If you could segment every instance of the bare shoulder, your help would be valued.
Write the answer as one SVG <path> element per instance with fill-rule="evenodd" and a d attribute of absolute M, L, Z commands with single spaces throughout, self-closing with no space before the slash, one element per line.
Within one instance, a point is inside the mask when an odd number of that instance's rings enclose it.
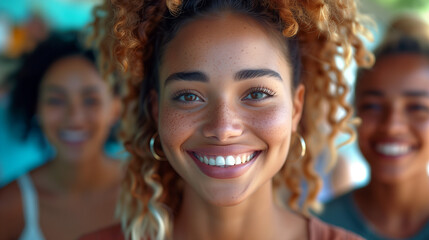
<path fill-rule="evenodd" d="M 78 239 L 80 240 L 125 240 L 120 224 L 116 224 L 102 229 L 92 233 L 87 234 Z"/>
<path fill-rule="evenodd" d="M 318 219 L 314 217 L 310 217 L 312 218 L 309 218 L 308 230 L 309 234 L 309 239 L 312 240 L 363 240 L 365 239 L 353 233 L 338 227 L 325 223 Z"/>
<path fill-rule="evenodd" d="M 17 182 L 15 181 L 1 188 L 0 189 L 0 226 L 7 231 L 1 233 L 0 239 L 18 239 L 24 227 L 24 223 L 22 206 L 21 193 Z"/>

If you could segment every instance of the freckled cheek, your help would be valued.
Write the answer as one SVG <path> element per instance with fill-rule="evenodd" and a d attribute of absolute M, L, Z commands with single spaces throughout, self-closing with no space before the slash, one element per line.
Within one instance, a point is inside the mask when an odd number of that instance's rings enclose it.
<path fill-rule="evenodd" d="M 290 135 L 292 119 L 291 112 L 292 112 L 291 108 L 278 106 L 270 108 L 261 111 L 250 113 L 244 118 L 247 119 L 247 125 L 251 127 L 256 131 L 261 138 L 268 139 L 273 142 L 275 142 L 283 139 L 286 135 Z"/>
<path fill-rule="evenodd" d="M 163 144 L 164 148 L 173 149 L 181 148 L 180 147 L 185 141 L 189 136 L 193 134 L 197 125 L 192 115 L 182 110 L 178 110 L 173 107 L 165 106 L 167 107 L 161 107 L 159 114 L 159 119 L 158 128 L 159 134 Z"/>

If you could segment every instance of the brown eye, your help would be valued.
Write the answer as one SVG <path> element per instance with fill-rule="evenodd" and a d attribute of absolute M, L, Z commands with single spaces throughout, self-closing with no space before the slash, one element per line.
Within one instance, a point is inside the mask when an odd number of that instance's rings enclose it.
<path fill-rule="evenodd" d="M 84 104 L 87 106 L 94 106 L 98 104 L 99 102 L 97 98 L 85 98 L 84 100 Z"/>
<path fill-rule="evenodd" d="M 196 94 L 188 92 L 183 92 L 185 93 L 179 93 L 175 98 L 174 96 L 174 100 L 181 102 L 188 103 L 195 102 L 199 102 L 204 101 Z"/>
<path fill-rule="evenodd" d="M 374 103 L 366 103 L 359 106 L 359 110 L 362 111 L 380 111 L 382 110 L 382 106 L 380 104 Z"/>
<path fill-rule="evenodd" d="M 420 104 L 413 104 L 409 106 L 408 105 L 408 110 L 411 112 L 427 112 L 425 113 L 429 112 L 429 108 L 427 106 Z"/>
<path fill-rule="evenodd" d="M 193 101 L 197 100 L 197 96 L 193 94 L 187 94 L 183 96 L 184 100 L 187 101 Z"/>

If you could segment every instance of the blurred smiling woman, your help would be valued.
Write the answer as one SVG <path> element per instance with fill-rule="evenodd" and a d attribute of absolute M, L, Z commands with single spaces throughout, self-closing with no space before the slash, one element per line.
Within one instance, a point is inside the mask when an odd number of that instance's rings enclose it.
<path fill-rule="evenodd" d="M 96 67 L 94 53 L 90 50 L 85 50 L 79 43 L 75 34 L 55 34 L 37 47 L 34 52 L 25 58 L 23 64 L 15 76 L 10 108 L 13 124 L 23 124 L 23 138 L 27 137 L 32 132 L 37 131 L 46 138 L 55 151 L 55 156 L 47 163 L 0 190 L 0 224 L 2 228 L 0 239 L 27 239 L 31 240 L 50 239 L 75 239 L 82 234 L 115 223 L 114 214 L 120 182 L 122 175 L 119 161 L 112 159 L 105 154 L 104 146 L 112 126 L 119 118 L 120 102 L 108 85 L 101 77 Z M 36 129 L 34 122 L 38 121 Z"/>
<path fill-rule="evenodd" d="M 358 233 L 370 240 L 401 239 L 416 240 L 429 239 L 429 179 L 427 168 L 429 161 L 429 30 L 429 24 L 415 17 L 404 16 L 393 21 L 386 35 L 385 40 L 375 52 L 377 59 L 373 68 L 369 70 L 361 70 L 357 78 L 355 96 L 357 114 L 363 120 L 358 129 L 358 141 L 360 150 L 371 168 L 371 180 L 367 186 L 350 192 L 328 203 L 325 210 L 321 215 L 321 219 Z"/>

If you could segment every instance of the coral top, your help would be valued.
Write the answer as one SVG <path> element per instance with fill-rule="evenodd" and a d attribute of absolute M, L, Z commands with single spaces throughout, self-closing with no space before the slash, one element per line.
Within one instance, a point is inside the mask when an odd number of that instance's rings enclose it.
<path fill-rule="evenodd" d="M 333 226 L 325 223 L 313 217 L 309 217 L 308 222 L 309 240 L 363 240 L 363 238 L 359 236 L 338 227 Z M 119 224 L 103 229 L 97 232 L 86 235 L 79 240 L 125 240 L 125 239 L 122 233 L 121 226 Z"/>
<path fill-rule="evenodd" d="M 325 223 L 314 217 L 310 217 L 309 220 L 308 231 L 309 229 L 309 240 L 362 240 L 365 239 L 351 232 L 345 230 L 341 228 Z"/>

